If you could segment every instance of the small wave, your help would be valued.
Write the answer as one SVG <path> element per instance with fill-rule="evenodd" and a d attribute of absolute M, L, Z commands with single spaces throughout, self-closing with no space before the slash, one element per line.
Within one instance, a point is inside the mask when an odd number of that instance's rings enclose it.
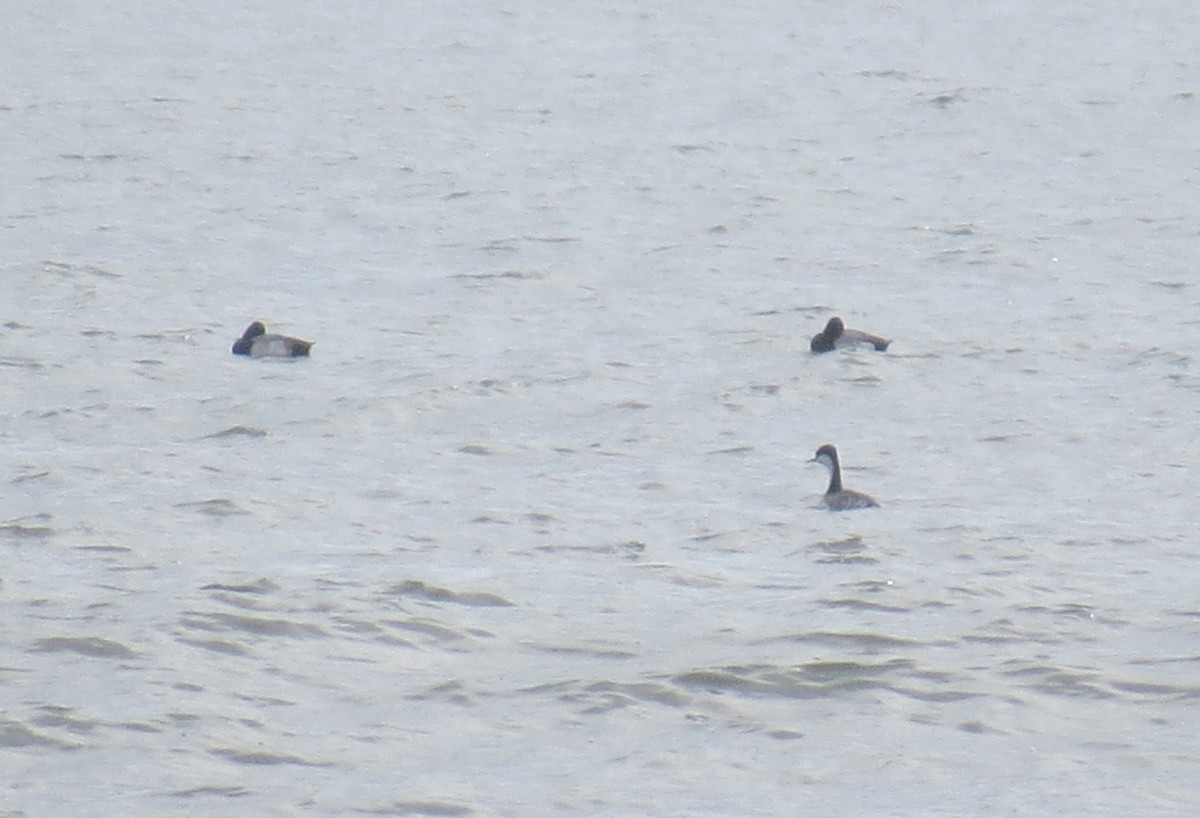
<path fill-rule="evenodd" d="M 220 613 L 192 613 L 185 616 L 183 624 L 191 629 L 206 631 L 236 631 L 261 636 L 300 638 L 320 637 L 327 635 L 321 628 L 313 624 L 280 618 L 255 617 L 238 614 Z"/>
<path fill-rule="evenodd" d="M 47 368 L 42 362 L 30 359 L 11 357 L 7 356 L 0 358 L 0 366 L 38 370 Z"/>
<path fill-rule="evenodd" d="M 30 720 L 39 727 L 64 730 L 78 735 L 90 733 L 98 727 L 101 723 L 93 719 L 81 717 L 73 708 L 55 705 L 43 705 L 38 708 L 39 713 Z"/>
<path fill-rule="evenodd" d="M 814 631 L 763 640 L 767 642 L 785 641 L 790 642 L 836 646 L 843 649 L 860 649 L 870 651 L 876 651 L 884 649 L 915 648 L 922 644 L 914 640 L 882 634 L 863 632 L 842 632 Z"/>
<path fill-rule="evenodd" d="M 1018 666 L 1002 671 L 1002 675 L 1017 679 L 1025 680 L 1024 687 L 1039 692 L 1057 696 L 1077 698 L 1091 698 L 1101 700 L 1116 698 L 1116 694 L 1102 681 L 1097 673 L 1073 671 L 1058 667 L 1020 663 Z"/>
<path fill-rule="evenodd" d="M 369 808 L 360 808 L 355 811 L 368 815 L 385 815 L 396 816 L 407 815 L 430 816 L 434 818 L 439 818 L 470 815 L 476 813 L 473 808 L 454 803 L 438 801 L 396 801 L 391 803 Z"/>
<path fill-rule="evenodd" d="M 138 655 L 135 651 L 116 641 L 95 637 L 49 637 L 35 641 L 31 650 L 38 652 L 71 652 L 86 656 L 98 658 L 112 658 L 121 659 L 132 658 Z"/>
<path fill-rule="evenodd" d="M 77 749 L 80 745 L 66 742 L 31 728 L 20 722 L 12 720 L 0 720 L 0 747 L 48 747 L 60 749 Z"/>
<path fill-rule="evenodd" d="M 235 437 L 240 437 L 259 438 L 267 436 L 268 432 L 260 428 L 237 425 L 209 435 L 203 436 L 197 439 L 221 439 Z"/>
<path fill-rule="evenodd" d="M 869 78 L 881 78 L 901 80 L 906 80 L 910 78 L 909 72 L 901 69 L 862 69 L 857 72 L 858 75 Z"/>
<path fill-rule="evenodd" d="M 239 797 L 251 794 L 251 790 L 240 786 L 205 786 L 184 790 L 180 790 L 168 794 L 174 797 L 186 798 L 210 796 Z"/>
<path fill-rule="evenodd" d="M 134 549 L 128 546 L 108 544 L 97 544 L 95 545 L 87 545 L 75 546 L 75 550 L 86 553 L 101 554 L 129 554 L 134 553 Z"/>
<path fill-rule="evenodd" d="M 229 748 L 209 750 L 210 753 L 235 763 L 250 765 L 292 765 L 312 767 L 327 767 L 333 765 L 327 762 L 313 762 L 292 754 L 253 750 L 240 750 Z"/>
<path fill-rule="evenodd" d="M 808 546 L 808 551 L 818 554 L 817 562 L 824 564 L 844 564 L 861 563 L 866 564 L 875 563 L 879 560 L 868 553 L 868 547 L 860 536 L 855 535 L 839 540 L 818 542 Z"/>
<path fill-rule="evenodd" d="M 230 500 L 223 498 L 215 498 L 210 500 L 179 503 L 175 504 L 174 508 L 186 509 L 210 516 L 221 517 L 248 515 L 249 513 Z"/>
<path fill-rule="evenodd" d="M 1001 731 L 991 727 L 980 721 L 974 720 L 958 724 L 958 729 L 964 732 L 975 734 L 1001 734 Z"/>
<path fill-rule="evenodd" d="M 420 618 L 411 618 L 403 620 L 385 620 L 382 624 L 392 628 L 430 637 L 433 642 L 440 643 L 462 641 L 469 638 L 469 634 L 463 631 L 430 619 Z"/>
<path fill-rule="evenodd" d="M 547 553 L 560 552 L 569 552 L 620 556 L 629 559 L 637 559 L 646 551 L 646 543 L 639 540 L 630 540 L 616 543 L 580 544 L 549 544 L 536 546 L 534 550 Z"/>
<path fill-rule="evenodd" d="M 707 454 L 714 455 L 743 455 L 752 454 L 755 450 L 754 446 L 745 445 L 711 451 Z"/>
<path fill-rule="evenodd" d="M 638 654 L 632 651 L 615 648 L 597 648 L 582 646 L 570 646 L 539 644 L 530 646 L 536 650 L 551 654 L 562 655 L 574 655 L 605 659 L 624 659 L 635 658 Z"/>
<path fill-rule="evenodd" d="M 684 694 L 671 685 L 656 681 L 622 682 L 607 680 L 584 683 L 579 680 L 571 680 L 522 688 L 519 692 L 524 695 L 544 699 L 548 697 L 579 707 L 578 712 L 583 715 L 597 715 L 641 704 L 655 704 L 675 708 L 684 707 L 691 703 L 692 697 Z"/>
<path fill-rule="evenodd" d="M 1120 692 L 1134 695 L 1143 698 L 1166 700 L 1181 700 L 1200 699 L 1200 685 L 1174 685 L 1150 682 L 1113 680 L 1111 684 L 1114 689 Z"/>
<path fill-rule="evenodd" d="M 21 483 L 34 480 L 38 480 L 49 476 L 51 472 L 43 470 L 18 475 L 10 481 L 14 484 Z"/>
<path fill-rule="evenodd" d="M 452 279 L 469 281 L 486 282 L 500 280 L 539 280 L 544 278 L 543 274 L 531 271 L 513 270 L 496 272 L 468 273 L 461 273 L 450 276 Z M 554 242 L 558 241 L 562 242 L 575 241 L 575 238 L 537 239 L 533 237 L 525 237 L 528 239 Z"/>
<path fill-rule="evenodd" d="M 450 603 L 474 607 L 510 607 L 514 604 L 501 596 L 484 592 L 457 592 L 415 580 L 408 580 L 392 587 L 386 593 L 390 595 L 414 597 L 430 601 Z"/>
<path fill-rule="evenodd" d="M 1052 606 L 1030 605 L 1017 606 L 1015 609 L 1020 612 L 1096 622 L 1108 625 L 1126 625 L 1128 621 L 1101 615 L 1094 607 L 1080 603 L 1065 603 L 1060 605 Z"/>
<path fill-rule="evenodd" d="M 1192 684 L 1183 685 L 1124 679 L 1111 678 L 1095 670 L 1017 663 L 1010 663 L 1010 667 L 1001 674 L 1014 679 L 1024 680 L 1024 686 L 1031 690 L 1055 696 L 1103 700 L 1123 698 L 1139 701 L 1151 700 L 1162 701 L 1189 700 L 1200 698 L 1200 685 Z"/>
<path fill-rule="evenodd" d="M 684 696 L 669 686 L 653 682 L 625 682 L 599 681 L 589 685 L 583 690 L 588 694 L 623 697 L 633 701 L 653 703 L 676 707 L 685 706 L 689 701 L 689 697 Z"/>
<path fill-rule="evenodd" d="M 731 692 L 753 697 L 815 698 L 874 688 L 893 688 L 887 677 L 900 672 L 909 673 L 913 663 L 901 658 L 878 663 L 865 663 L 850 661 L 816 661 L 794 667 L 783 667 L 772 665 L 758 665 L 694 670 L 673 677 L 673 681 L 682 687 L 699 689 L 714 693 Z"/>
<path fill-rule="evenodd" d="M 32 525 L 25 525 L 16 521 L 0 524 L 0 535 L 7 535 L 15 539 L 42 539 L 50 537 L 56 533 L 54 529 L 48 526 Z"/>
<path fill-rule="evenodd" d="M 234 656 L 246 656 L 250 655 L 249 651 L 245 648 L 232 642 L 219 640 L 179 639 L 181 643 L 218 653 Z"/>
<path fill-rule="evenodd" d="M 817 602 L 824 608 L 837 609 L 846 609 L 862 611 L 870 611 L 890 613 L 907 613 L 911 608 L 884 604 L 856 598 L 840 598 L 838 599 L 822 599 Z"/>
<path fill-rule="evenodd" d="M 413 701 L 421 701 L 444 702 L 461 706 L 467 706 L 475 703 L 475 699 L 466 689 L 464 683 L 458 680 L 447 682 L 416 693 L 406 695 L 405 699 Z"/>
<path fill-rule="evenodd" d="M 230 592 L 234 593 L 265 594 L 279 590 L 279 586 L 267 578 L 261 578 L 255 581 L 239 584 L 231 584 L 214 583 L 202 586 L 200 590 L 210 590 Z"/>

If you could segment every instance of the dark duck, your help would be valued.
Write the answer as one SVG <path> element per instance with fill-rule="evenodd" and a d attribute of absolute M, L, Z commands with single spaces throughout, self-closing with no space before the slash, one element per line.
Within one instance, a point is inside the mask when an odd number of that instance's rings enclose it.
<path fill-rule="evenodd" d="M 233 345 L 232 350 L 233 354 L 255 357 L 280 357 L 284 358 L 308 356 L 313 343 L 289 336 L 274 334 L 267 334 L 265 327 L 260 321 L 254 321 L 245 331 L 242 336 Z"/>
<path fill-rule="evenodd" d="M 833 351 L 834 349 L 865 344 L 871 344 L 876 351 L 886 351 L 891 341 L 863 331 L 846 328 L 842 319 L 836 316 L 829 319 L 823 331 L 812 338 L 810 348 L 813 353 L 821 353 Z"/>

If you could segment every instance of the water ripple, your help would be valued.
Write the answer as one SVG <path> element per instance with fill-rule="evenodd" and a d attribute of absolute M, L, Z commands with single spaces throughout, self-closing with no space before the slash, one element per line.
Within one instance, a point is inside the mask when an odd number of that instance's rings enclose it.
<path fill-rule="evenodd" d="M 483 630 L 474 630 L 469 632 L 446 625 L 435 620 L 422 618 L 410 618 L 403 620 L 384 620 L 382 624 L 391 628 L 429 637 L 432 642 L 441 644 L 451 642 L 459 642 L 469 639 L 471 635 L 492 636 Z"/>
<path fill-rule="evenodd" d="M 184 616 L 183 625 L 189 629 L 211 631 L 234 631 L 262 636 L 299 638 L 320 637 L 327 636 L 323 629 L 315 625 L 289 619 L 258 617 L 215 612 L 213 613 L 191 613 Z"/>
<path fill-rule="evenodd" d="M 872 652 L 884 649 L 907 648 L 916 648 L 921 646 L 921 642 L 914 640 L 882 634 L 863 632 L 835 632 L 813 631 L 764 640 L 770 642 L 783 641 L 799 643 L 809 643 L 835 646 L 846 649 L 861 649 Z"/>
<path fill-rule="evenodd" d="M 902 613 L 910 611 L 911 607 L 904 607 L 888 605 L 855 598 L 842 598 L 838 599 L 824 599 L 818 600 L 818 604 L 826 608 L 834 609 L 843 608 L 852 610 L 886 612 L 891 613 Z"/>
<path fill-rule="evenodd" d="M 677 675 L 673 679 L 679 686 L 704 690 L 711 693 L 732 692 L 754 697 L 811 698 L 872 688 L 886 688 L 891 686 L 883 680 L 889 675 L 912 670 L 912 662 L 901 659 L 895 659 L 880 663 L 864 663 L 849 661 L 814 661 L 798 667 L 784 668 L 773 665 L 732 666 L 718 669 L 700 669 Z"/>
<path fill-rule="evenodd" d="M 176 508 L 192 510 L 209 516 L 222 517 L 246 515 L 250 513 L 243 509 L 231 500 L 223 498 L 216 498 L 204 501 L 186 502 L 175 504 Z"/>
<path fill-rule="evenodd" d="M 1020 681 L 1024 688 L 1058 697 L 1081 698 L 1105 700 L 1133 697 L 1137 699 L 1161 701 L 1187 700 L 1200 698 L 1200 685 L 1192 684 L 1180 685 L 1109 678 L 1097 670 L 1059 667 L 1015 661 L 1007 663 L 1001 675 Z"/>
<path fill-rule="evenodd" d="M 457 592 L 415 580 L 408 580 L 394 586 L 384 593 L 388 595 L 413 597 L 435 602 L 443 602 L 474 607 L 512 607 L 513 603 L 498 595 L 482 592 Z"/>
<path fill-rule="evenodd" d="M 203 436 L 198 439 L 220 439 L 240 437 L 259 438 L 267 436 L 268 432 L 260 428 L 237 425 L 215 433 Z"/>
<path fill-rule="evenodd" d="M 76 749 L 82 745 L 63 741 L 33 729 L 20 722 L 12 720 L 0 720 L 0 747 L 18 748 L 23 747 L 45 747 L 61 749 Z"/>
<path fill-rule="evenodd" d="M 250 765 L 293 765 L 313 767 L 328 767 L 333 765 L 328 762 L 313 762 L 291 754 L 270 752 L 258 750 L 238 750 L 230 748 L 212 749 L 210 753 L 236 763 Z"/>
<path fill-rule="evenodd" d="M 689 698 L 668 686 L 653 682 L 627 682 L 599 681 L 587 685 L 582 690 L 565 694 L 561 698 L 565 701 L 587 704 L 584 713 L 598 713 L 621 708 L 636 703 L 649 703 L 681 708 L 689 702 Z"/>
<path fill-rule="evenodd" d="M 266 594 L 279 590 L 279 586 L 266 578 L 261 578 L 253 582 L 231 585 L 215 583 L 202 586 L 201 590 L 212 590 L 248 594 Z"/>
<path fill-rule="evenodd" d="M 86 656 L 98 658 L 114 658 L 121 659 L 132 658 L 138 655 L 135 651 L 116 641 L 95 637 L 49 637 L 36 640 L 31 650 L 38 652 L 71 652 Z"/>
<path fill-rule="evenodd" d="M 50 516 L 46 514 L 40 514 L 11 520 L 0 525 L 0 535 L 8 535 L 15 539 L 43 539 L 56 534 L 55 529 L 47 525 L 40 524 L 50 521 Z M 15 482 L 25 478 L 17 478 Z"/>
<path fill-rule="evenodd" d="M 401 816 L 408 815 L 429 816 L 435 818 L 471 815 L 476 812 L 473 808 L 453 803 L 438 801 L 397 801 L 390 804 L 367 808 L 358 808 L 357 812 L 369 815 L 388 815 Z"/>
<path fill-rule="evenodd" d="M 878 559 L 868 554 L 868 547 L 860 536 L 854 535 L 844 539 L 818 542 L 808 546 L 808 551 L 818 554 L 817 562 L 825 564 L 838 563 L 850 564 L 855 563 L 877 563 Z"/>

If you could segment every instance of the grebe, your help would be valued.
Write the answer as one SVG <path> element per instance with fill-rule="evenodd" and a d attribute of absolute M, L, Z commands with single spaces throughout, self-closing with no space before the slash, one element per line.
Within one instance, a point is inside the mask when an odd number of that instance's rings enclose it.
<path fill-rule="evenodd" d="M 236 355 L 246 355 L 254 357 L 294 357 L 307 356 L 314 343 L 287 336 L 266 333 L 264 325 L 256 320 L 245 331 L 241 338 L 234 343 L 231 351 Z"/>
<path fill-rule="evenodd" d="M 831 479 L 823 498 L 824 503 L 830 510 L 837 511 L 875 507 L 879 505 L 873 498 L 863 493 L 842 488 L 840 464 L 837 449 L 831 444 L 825 444 L 818 449 L 814 457 L 808 462 L 819 462 L 830 471 Z"/>
<path fill-rule="evenodd" d="M 837 348 L 861 344 L 871 344 L 876 351 L 886 351 L 891 341 L 875 335 L 857 330 L 846 328 L 841 318 L 836 316 L 829 319 L 823 331 L 812 338 L 810 348 L 813 353 L 820 353 L 832 351 Z"/>

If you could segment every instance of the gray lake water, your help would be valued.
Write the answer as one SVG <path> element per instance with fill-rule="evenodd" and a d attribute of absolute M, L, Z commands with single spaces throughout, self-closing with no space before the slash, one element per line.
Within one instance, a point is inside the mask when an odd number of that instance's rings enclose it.
<path fill-rule="evenodd" d="M 1200 19 L 1190 3 L 839 3 L 546 4 L 116 3 L 11 7 L 0 40 L 0 373 L 0 816 L 579 815 L 1167 816 L 1200 814 L 1200 599 L 1195 466 L 1200 458 L 1200 279 L 1198 275 Z M 806 460 L 822 442 L 839 444 L 849 485 L 875 495 L 882 509 L 833 515 L 819 506 L 827 475 Z M 253 319 L 316 342 L 311 360 L 235 359 L 228 347 Z M 808 340 L 830 316 L 895 339 L 891 350 L 809 355 Z"/>

